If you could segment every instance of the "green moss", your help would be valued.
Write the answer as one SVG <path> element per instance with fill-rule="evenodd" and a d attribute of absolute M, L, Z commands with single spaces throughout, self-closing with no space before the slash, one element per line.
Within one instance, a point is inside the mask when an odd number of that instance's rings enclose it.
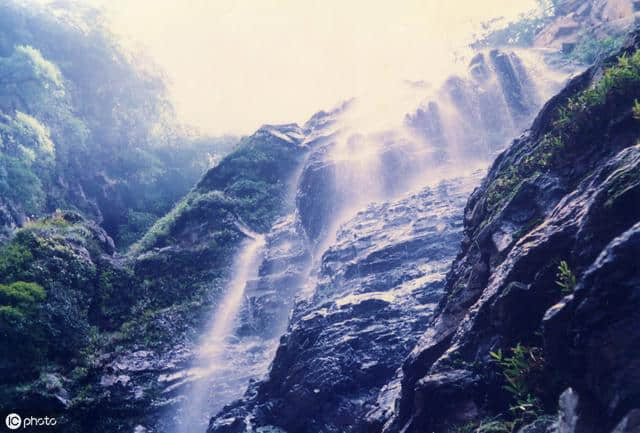
<path fill-rule="evenodd" d="M 514 239 L 518 239 L 524 236 L 538 226 L 545 220 L 541 218 L 535 218 L 530 221 L 524 226 L 515 233 L 514 234 Z"/>
<path fill-rule="evenodd" d="M 236 203 L 224 196 L 223 192 L 215 191 L 204 193 L 193 191 L 186 196 L 166 215 L 157 221 L 141 239 L 131 247 L 130 254 L 138 254 L 153 248 L 165 247 L 170 240 L 174 240 L 181 230 L 193 222 L 199 224 L 206 220 L 214 231 L 216 227 L 223 227 L 225 214 L 230 212 Z"/>
<path fill-rule="evenodd" d="M 586 142 L 603 133 L 593 129 L 601 127 L 612 114 L 607 105 L 610 101 L 618 107 L 622 102 L 617 99 L 629 99 L 640 92 L 640 51 L 635 51 L 632 55 L 621 55 L 613 65 L 605 69 L 601 78 L 592 86 L 571 97 L 556 111 L 553 123 L 554 130 L 546 134 L 529 149 L 525 150 L 519 160 L 504 167 L 489 185 L 487 191 L 487 209 L 491 215 L 501 206 L 506 203 L 523 181 L 533 175 L 546 172 L 560 163 L 569 151 L 575 151 L 583 137 Z"/>
<path fill-rule="evenodd" d="M 512 164 L 498 175 L 495 179 L 489 186 L 487 192 L 487 204 L 489 211 L 494 211 L 501 205 L 507 202 L 507 199 L 513 196 L 524 180 L 529 179 L 547 170 L 555 161 L 564 148 L 565 145 L 562 139 L 551 134 L 546 134 L 532 149 L 523 156 L 517 164 Z"/>
<path fill-rule="evenodd" d="M 621 55 L 615 64 L 605 70 L 601 78 L 590 88 L 569 99 L 565 105 L 558 110 L 557 116 L 554 126 L 560 130 L 558 135 L 565 136 L 574 135 L 582 129 L 594 123 L 594 119 L 590 117 L 597 108 L 604 106 L 608 99 L 617 96 L 627 96 L 636 94 L 640 87 L 640 51 L 635 51 L 632 55 Z"/>

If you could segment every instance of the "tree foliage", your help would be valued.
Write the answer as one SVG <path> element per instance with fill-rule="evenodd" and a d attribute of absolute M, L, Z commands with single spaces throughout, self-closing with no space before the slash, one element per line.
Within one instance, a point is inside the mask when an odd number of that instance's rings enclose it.
<path fill-rule="evenodd" d="M 57 2 L 44 7 L 9 0 L 0 5 L 0 195 L 20 212 L 39 216 L 59 208 L 78 210 L 91 217 L 103 221 L 103 226 L 123 247 L 140 236 L 148 223 L 141 224 L 140 214 L 156 219 L 168 211 L 194 184 L 215 159 L 210 157 L 228 151 L 235 142 L 234 138 L 204 138 L 177 124 L 167 97 L 164 78 L 143 58 L 124 49 L 110 31 L 101 13 L 96 9 L 73 2 Z"/>
<path fill-rule="evenodd" d="M 46 292 L 39 284 L 20 281 L 9 284 L 0 284 L 0 344 L 5 348 L 9 348 L 7 355 L 2 357 L 0 364 L 0 371 L 10 370 L 14 378 L 30 373 L 30 366 L 42 360 L 46 353 L 47 344 L 45 327 L 42 322 L 42 308 L 43 302 L 46 298 Z"/>

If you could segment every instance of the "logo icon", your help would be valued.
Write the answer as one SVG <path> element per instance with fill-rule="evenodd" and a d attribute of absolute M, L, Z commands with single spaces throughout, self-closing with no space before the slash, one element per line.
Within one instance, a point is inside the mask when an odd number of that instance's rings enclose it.
<path fill-rule="evenodd" d="M 10 413 L 12 414 L 7 415 L 5 421 L 7 427 L 11 430 L 15 430 L 21 427 L 22 421 L 21 416 L 15 413 Z"/>

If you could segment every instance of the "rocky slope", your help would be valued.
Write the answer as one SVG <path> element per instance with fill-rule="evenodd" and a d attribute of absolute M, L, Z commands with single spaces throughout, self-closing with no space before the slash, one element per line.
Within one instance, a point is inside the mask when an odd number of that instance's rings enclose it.
<path fill-rule="evenodd" d="M 618 34 L 633 25 L 640 10 L 637 2 L 632 0 L 568 0 L 570 1 L 557 2 L 556 11 L 557 16 L 536 35 L 534 42 L 535 47 L 550 48 L 566 52 L 570 52 L 580 45 L 581 41 L 587 34 L 598 39 L 608 39 L 612 34 Z"/>
<path fill-rule="evenodd" d="M 457 249 L 461 231 L 461 211 L 467 196 L 477 179 L 466 178 L 445 182 L 395 202 L 371 205 L 341 227 L 337 236 L 337 242 L 324 253 L 316 279 L 316 287 L 296 302 L 287 332 L 282 338 L 267 380 L 256 385 L 242 404 L 228 406 L 209 427 L 211 432 L 241 431 L 262 426 L 278 426 L 288 431 L 305 432 L 317 431 L 334 432 L 362 431 L 365 416 L 378 399 L 384 400 L 394 390 L 392 385 L 379 397 L 380 390 L 392 380 L 401 361 L 415 343 L 442 294 L 444 275 Z"/>
<path fill-rule="evenodd" d="M 610 432 L 618 422 L 626 425 L 615 431 L 638 431 L 636 408 L 640 407 L 640 383 L 638 374 L 640 327 L 637 259 L 640 212 L 640 146 L 640 123 L 632 109 L 640 91 L 640 34 L 634 33 L 622 52 L 577 77 L 543 108 L 530 130 L 497 159 L 486 178 L 470 199 L 465 210 L 465 232 L 462 249 L 447 278 L 446 293 L 435 318 L 403 365 L 402 393 L 393 416 L 384 424 L 383 432 L 464 431 L 494 431 L 521 426 L 546 413 L 555 413 L 561 391 L 561 419 L 553 432 Z M 524 363 L 516 374 L 505 369 L 502 361 L 517 359 Z M 521 431 L 542 431 L 554 421 L 540 418 L 537 426 Z M 504 390 L 505 378 L 511 378 L 511 389 Z M 494 421 L 501 413 L 503 421 Z"/>
<path fill-rule="evenodd" d="M 184 398 L 185 389 L 191 381 L 188 369 L 195 356 L 197 336 L 219 299 L 229 279 L 234 256 L 250 230 L 261 232 L 269 229 L 279 216 L 288 213 L 288 185 L 308 150 L 302 143 L 304 136 L 299 127 L 292 125 L 264 127 L 242 141 L 238 148 L 207 173 L 195 188 L 167 215 L 156 223 L 152 228 L 132 249 L 127 258 L 149 297 L 143 304 L 143 314 L 133 317 L 126 327 L 123 341 L 113 345 L 97 370 L 100 374 L 96 388 L 112 398 L 100 404 L 109 408 L 110 416 L 101 415 L 98 419 L 101 424 L 91 427 L 98 432 L 114 428 L 103 421 L 116 422 L 112 425 L 165 430 L 172 421 L 164 416 L 170 408 L 178 406 Z"/>
<path fill-rule="evenodd" d="M 529 120 L 549 88 L 533 80 L 520 57 L 513 53 L 491 51 L 477 55 L 470 63 L 468 77 L 453 77 L 432 95 L 439 102 L 429 101 L 405 117 L 403 125 L 416 135 L 409 138 L 394 130 L 364 135 L 337 120 L 337 128 L 319 128 L 322 133 L 306 139 L 313 145 L 298 180 L 294 218 L 306 237 L 303 243 L 311 257 L 310 272 L 295 275 L 298 280 L 289 297 L 302 290 L 304 297 L 295 304 L 288 330 L 282 340 L 267 380 L 251 385 L 246 397 L 225 409 L 210 425 L 210 431 L 251 431 L 256 428 L 279 428 L 299 432 L 326 431 L 365 431 L 368 422 L 383 422 L 392 412 L 392 403 L 401 383 L 398 368 L 431 317 L 433 306 L 439 302 L 444 274 L 458 247 L 461 216 L 459 209 L 478 177 L 441 183 L 440 187 L 407 197 L 402 193 L 437 178 L 450 178 L 457 161 L 470 167 L 483 161 Z M 287 284 L 278 284 L 270 293 L 282 295 Z M 397 197 L 381 205 L 366 206 L 373 200 L 386 201 L 391 197 Z M 348 112 L 357 101 L 343 106 Z M 323 118 L 313 118 L 311 124 Z"/>
<path fill-rule="evenodd" d="M 453 225 L 447 242 L 405 229 L 416 221 L 430 221 L 433 191 L 381 206 L 370 206 L 338 230 L 336 243 L 323 254 L 312 288 L 298 301 L 267 378 L 250 386 L 245 398 L 227 407 L 211 421 L 208 432 L 442 432 L 611 432 L 636 432 L 638 425 L 638 292 L 637 261 L 640 181 L 639 110 L 635 101 L 640 95 L 640 35 L 635 33 L 620 53 L 575 78 L 543 108 L 530 129 L 497 158 L 488 174 L 469 199 L 464 212 L 464 232 L 459 253 L 445 279 L 435 270 L 453 256 L 457 226 Z M 322 218 L 302 219 L 302 224 L 318 224 L 312 233 L 323 233 Z M 419 267 L 432 265 L 434 284 L 420 280 L 429 276 Z M 330 170 L 330 165 L 318 163 L 312 155 L 307 166 Z M 433 256 L 428 239 L 435 240 L 442 255 Z M 316 207 L 311 215 L 322 216 L 327 207 Z M 434 313 L 429 304 L 441 299 Z M 396 370 L 409 349 L 401 369 Z"/>
<path fill-rule="evenodd" d="M 96 224 L 75 213 L 56 213 L 51 217 L 24 223 L 25 227 L 14 232 L 0 251 L 0 284 L 7 284 L 7 293 L 13 293 L 22 281 L 39 284 L 47 295 L 28 314 L 38 318 L 34 332 L 49 340 L 43 351 L 22 358 L 21 373 L 2 377 L 2 408 L 26 414 L 46 407 L 58 415 L 62 431 L 132 431 L 136 425 L 154 426 L 167 406 L 179 402 L 185 378 L 180 375 L 193 357 L 193 343 L 207 314 L 218 299 L 228 277 L 233 256 L 249 229 L 265 232 L 280 216 L 289 213 L 288 183 L 308 151 L 298 126 L 266 126 L 243 141 L 234 152 L 209 171 L 199 184 L 126 255 L 116 254 L 112 239 Z M 6 348 L 16 336 L 9 329 L 16 320 L 4 315 L 0 319 L 0 335 Z M 19 360 L 9 350 L 0 352 L 0 365 L 4 372 L 11 370 Z M 14 295 L 0 298 L 1 309 L 13 307 Z"/>

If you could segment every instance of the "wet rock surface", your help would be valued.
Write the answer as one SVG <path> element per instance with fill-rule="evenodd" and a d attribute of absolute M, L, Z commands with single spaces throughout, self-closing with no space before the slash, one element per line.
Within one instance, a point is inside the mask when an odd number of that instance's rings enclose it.
<path fill-rule="evenodd" d="M 499 156 L 480 187 L 472 194 L 465 211 L 465 227 L 461 253 L 454 263 L 446 283 L 446 293 L 432 322 L 403 365 L 402 393 L 395 413 L 384 425 L 383 432 L 448 432 L 450 428 L 503 412 L 507 404 L 500 374 L 481 374 L 474 380 L 471 373 L 493 370 L 488 352 L 513 347 L 518 343 L 544 348 L 546 383 L 543 403 L 552 411 L 563 388 L 573 388 L 560 399 L 563 410 L 576 413 L 555 431 L 570 432 L 611 431 L 621 419 L 640 405 L 638 372 L 640 327 L 638 311 L 638 222 L 640 218 L 639 153 L 640 125 L 631 116 L 630 105 L 639 90 L 631 86 L 626 92 L 609 94 L 597 124 L 583 132 L 578 128 L 564 138 L 570 143 L 562 148 L 563 159 L 547 168 L 510 181 L 515 183 L 509 195 L 495 198 L 495 184 L 528 160 L 556 127 L 555 117 L 563 103 L 600 79 L 604 66 L 600 65 L 575 78 L 567 88 L 545 106 L 530 131 Z M 565 297 L 557 283 L 559 262 L 565 260 L 578 280 L 572 293 Z M 639 44 L 637 34 L 630 38 L 625 50 L 635 50 Z M 455 404 L 443 404 L 443 396 L 454 396 Z"/>
<path fill-rule="evenodd" d="M 460 213 L 465 199 L 478 177 L 445 182 L 399 201 L 370 206 L 341 227 L 335 243 L 323 255 L 316 277 L 316 287 L 296 302 L 288 331 L 282 339 L 267 379 L 251 386 L 246 399 L 229 406 L 211 422 L 209 432 L 243 431 L 262 426 L 277 426 L 287 431 L 306 432 L 316 431 L 331 432 L 364 431 L 364 420 L 367 413 L 383 409 L 378 401 L 380 391 L 397 373 L 397 369 L 423 330 L 441 296 L 444 277 L 457 248 L 461 232 Z M 245 425 L 245 419 L 251 420 L 251 426 Z"/>

